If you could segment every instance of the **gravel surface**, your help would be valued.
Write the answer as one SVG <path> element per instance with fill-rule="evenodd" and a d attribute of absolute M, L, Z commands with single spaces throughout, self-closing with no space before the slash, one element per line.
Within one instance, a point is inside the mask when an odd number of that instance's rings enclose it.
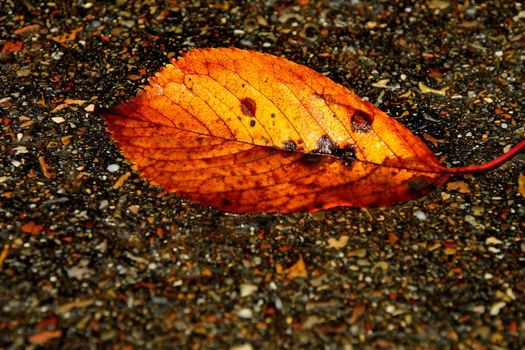
<path fill-rule="evenodd" d="M 278 215 L 230 215 L 184 201 L 138 177 L 109 136 L 100 114 L 108 107 L 131 96 L 168 60 L 194 47 L 240 47 L 281 55 L 324 73 L 374 103 L 424 139 L 449 167 L 490 161 L 521 139 L 525 131 L 525 4 L 512 1 L 305 1 L 124 1 L 99 2 L 82 0 L 49 2 L 0 0 L 0 283 L 0 347 L 8 349 L 59 348 L 161 349 L 412 349 L 525 349 L 524 155 L 488 174 L 459 176 L 424 199 L 385 209 L 342 209 L 314 214 Z"/>

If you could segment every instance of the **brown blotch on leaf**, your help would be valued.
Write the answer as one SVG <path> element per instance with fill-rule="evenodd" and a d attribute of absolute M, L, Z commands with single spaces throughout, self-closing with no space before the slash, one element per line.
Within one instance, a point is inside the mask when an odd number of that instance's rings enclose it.
<path fill-rule="evenodd" d="M 367 133 L 368 132 L 372 129 L 373 117 L 369 114 L 365 112 L 357 110 L 356 110 L 354 114 L 351 117 L 351 126 L 353 131 L 358 132 L 363 132 Z"/>
<path fill-rule="evenodd" d="M 337 146 L 328 135 L 322 135 L 318 140 L 316 149 L 313 150 L 312 153 L 319 153 L 332 155 L 338 147 Z"/>
<path fill-rule="evenodd" d="M 285 151 L 295 151 L 297 150 L 297 146 L 296 143 L 292 140 L 288 140 L 283 143 Z"/>
<path fill-rule="evenodd" d="M 241 101 L 240 107 L 243 114 L 249 117 L 255 117 L 256 109 L 256 101 L 252 99 L 247 97 L 242 99 L 241 99 L 240 103 Z"/>
<path fill-rule="evenodd" d="M 346 165 L 350 165 L 351 164 L 356 160 L 356 149 L 355 145 L 347 145 L 345 146 L 340 148 L 336 148 L 334 152 L 334 155 L 343 159 L 344 160 Z"/>
<path fill-rule="evenodd" d="M 424 176 L 415 176 L 408 180 L 407 183 L 408 188 L 405 192 L 410 195 L 422 196 L 427 194 L 431 192 L 436 189 L 436 184 L 432 178 L 428 178 Z"/>
<path fill-rule="evenodd" d="M 319 163 L 320 163 L 323 157 L 322 155 L 313 153 L 306 153 L 300 157 L 299 160 L 300 163 L 306 166 L 315 166 Z"/>
<path fill-rule="evenodd" d="M 222 200 L 221 198 L 221 204 L 225 206 L 229 206 L 233 204 L 232 201 L 227 198 L 223 198 Z"/>

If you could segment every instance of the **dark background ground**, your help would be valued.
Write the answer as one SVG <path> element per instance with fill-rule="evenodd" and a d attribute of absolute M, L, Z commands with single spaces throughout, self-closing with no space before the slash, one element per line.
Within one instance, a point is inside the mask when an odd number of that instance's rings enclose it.
<path fill-rule="evenodd" d="M 370 100 L 422 137 L 449 166 L 489 161 L 524 136 L 525 95 L 525 7 L 511 1 L 335 1 L 331 2 L 285 1 L 224 2 L 132 1 L 91 2 L 87 1 L 42 2 L 26 1 L 0 1 L 0 109 L 2 122 L 0 164 L 0 347 L 12 349 L 37 347 L 138 349 L 143 348 L 214 348 L 242 350 L 278 348 L 467 348 L 478 349 L 523 348 L 525 341 L 525 281 L 524 202 L 518 191 L 518 178 L 524 174 L 523 157 L 483 176 L 461 176 L 424 199 L 382 210 L 345 209 L 312 215 L 229 215 L 183 201 L 138 178 L 112 142 L 99 115 L 103 109 L 134 94 L 146 78 L 179 53 L 195 47 L 230 46 L 253 49 L 287 57 L 324 73 Z M 448 88 L 444 96 L 425 92 L 419 82 L 436 89 Z M 111 163 L 120 166 L 114 173 L 106 170 Z M 387 78 L 387 88 L 372 85 Z"/>

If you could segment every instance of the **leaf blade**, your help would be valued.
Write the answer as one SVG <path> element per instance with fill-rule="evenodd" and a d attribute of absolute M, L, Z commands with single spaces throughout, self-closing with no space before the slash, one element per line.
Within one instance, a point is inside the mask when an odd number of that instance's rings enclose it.
<path fill-rule="evenodd" d="M 371 104 L 320 74 L 308 68 L 274 56 L 235 49 L 205 49 L 192 51 L 164 68 L 151 80 L 151 84 L 135 98 L 118 106 L 105 116 L 109 129 L 124 153 L 136 166 L 143 176 L 166 189 L 203 204 L 234 212 L 291 211 L 317 211 L 339 206 L 369 207 L 390 205 L 412 199 L 427 193 L 447 180 L 450 175 L 424 143 L 402 126 Z"/>

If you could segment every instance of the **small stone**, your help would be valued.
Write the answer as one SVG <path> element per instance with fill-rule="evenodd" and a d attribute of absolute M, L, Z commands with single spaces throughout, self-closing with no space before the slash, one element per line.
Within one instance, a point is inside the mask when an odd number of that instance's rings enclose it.
<path fill-rule="evenodd" d="M 83 109 L 87 112 L 93 112 L 95 110 L 95 106 L 94 104 L 90 104 Z"/>
<path fill-rule="evenodd" d="M 141 206 L 137 205 L 133 204 L 135 205 L 130 205 L 128 208 L 128 210 L 132 213 L 136 215 L 137 214 L 138 214 L 140 207 Z"/>
<path fill-rule="evenodd" d="M 244 343 L 244 344 L 235 345 L 230 347 L 229 350 L 253 350 L 253 349 L 252 345 L 248 343 Z"/>
<path fill-rule="evenodd" d="M 66 120 L 64 118 L 59 116 L 60 117 L 53 117 L 51 118 L 53 122 L 57 123 L 58 124 L 62 123 Z"/>
<path fill-rule="evenodd" d="M 466 215 L 465 217 L 465 221 L 476 228 L 477 229 L 483 229 L 484 227 L 485 226 L 477 222 L 475 218 L 471 215 Z"/>
<path fill-rule="evenodd" d="M 501 309 L 506 306 L 506 302 L 502 301 L 501 301 L 493 304 L 490 308 L 489 313 L 493 316 L 498 315 Z"/>
<path fill-rule="evenodd" d="M 388 270 L 389 266 L 389 264 L 385 261 L 380 261 L 376 263 L 375 263 L 373 268 L 374 272 L 376 269 L 380 269 L 384 271 Z"/>
<path fill-rule="evenodd" d="M 240 287 L 240 293 L 241 297 L 245 297 L 250 295 L 254 293 L 259 288 L 255 285 L 251 284 L 241 284 Z"/>
<path fill-rule="evenodd" d="M 238 317 L 245 319 L 251 319 L 253 316 L 253 312 L 251 309 L 247 308 L 243 308 L 237 311 L 237 313 Z"/>
<path fill-rule="evenodd" d="M 310 315 L 302 325 L 303 328 L 306 329 L 311 329 L 315 327 L 318 324 L 322 323 L 325 320 L 315 315 Z"/>
<path fill-rule="evenodd" d="M 338 238 L 329 238 L 328 241 L 328 246 L 331 248 L 340 249 L 346 246 L 349 239 L 349 236 L 347 235 L 343 235 Z"/>
<path fill-rule="evenodd" d="M 362 258 L 366 256 L 367 252 L 367 250 L 365 249 L 357 249 L 352 251 L 347 254 L 348 257 L 358 257 Z"/>
<path fill-rule="evenodd" d="M 443 10 L 449 7 L 450 5 L 451 4 L 447 1 L 439 0 L 432 0 L 428 2 L 427 5 L 430 9 L 437 10 Z"/>
<path fill-rule="evenodd" d="M 488 248 L 488 252 L 489 251 L 496 254 L 501 252 L 501 250 L 495 247 L 491 246 Z"/>
<path fill-rule="evenodd" d="M 420 210 L 416 210 L 418 211 L 414 212 L 414 216 L 421 221 L 425 221 L 427 219 L 427 215 L 422 211 Z"/>
<path fill-rule="evenodd" d="M 107 170 L 111 173 L 117 172 L 120 168 L 118 164 L 111 164 L 107 166 Z"/>
<path fill-rule="evenodd" d="M 485 208 L 480 206 L 473 206 L 472 209 L 472 214 L 475 216 L 482 216 L 484 214 L 485 210 Z"/>
<path fill-rule="evenodd" d="M 18 69 L 16 73 L 17 77 L 25 77 L 31 74 L 31 69 L 27 68 L 23 68 L 19 70 Z"/>
<path fill-rule="evenodd" d="M 495 237 L 491 236 L 487 238 L 486 237 L 485 243 L 488 244 L 502 244 L 503 242 Z"/>
<path fill-rule="evenodd" d="M 474 306 L 470 309 L 474 312 L 480 314 L 484 313 L 486 309 L 484 305 L 478 305 Z"/>

